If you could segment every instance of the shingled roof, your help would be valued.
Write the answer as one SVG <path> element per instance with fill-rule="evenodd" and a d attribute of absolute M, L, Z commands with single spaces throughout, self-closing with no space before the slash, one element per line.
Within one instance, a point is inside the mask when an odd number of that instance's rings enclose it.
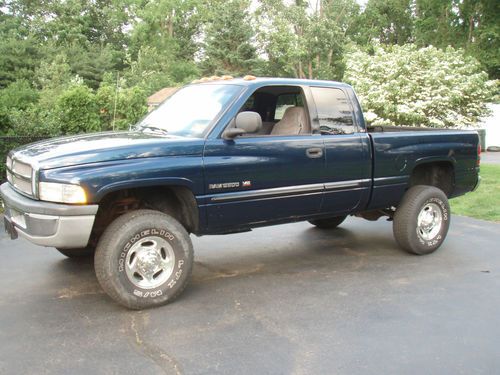
<path fill-rule="evenodd" d="M 149 110 L 151 110 L 157 106 L 165 100 L 176 92 L 179 88 L 180 87 L 167 87 L 160 90 L 148 97 L 147 102 Z"/>

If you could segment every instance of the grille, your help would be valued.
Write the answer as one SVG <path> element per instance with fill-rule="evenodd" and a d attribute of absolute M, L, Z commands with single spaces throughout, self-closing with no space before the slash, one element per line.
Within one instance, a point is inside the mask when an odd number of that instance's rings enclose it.
<path fill-rule="evenodd" d="M 29 164 L 22 162 L 18 160 L 7 157 L 6 165 L 7 167 L 7 180 L 15 189 L 24 194 L 33 197 L 32 175 L 33 169 Z"/>

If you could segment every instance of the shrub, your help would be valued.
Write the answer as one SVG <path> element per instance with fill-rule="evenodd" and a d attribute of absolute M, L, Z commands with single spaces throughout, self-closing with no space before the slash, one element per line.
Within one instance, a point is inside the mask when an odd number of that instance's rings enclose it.
<path fill-rule="evenodd" d="M 76 84 L 63 92 L 56 102 L 55 115 L 60 126 L 62 134 L 73 134 L 98 131 L 101 129 L 101 125 L 99 115 L 99 110 L 96 96 L 91 89 L 83 84 Z"/>
<path fill-rule="evenodd" d="M 122 88 L 104 84 L 99 89 L 97 93 L 97 98 L 102 126 L 103 129 L 110 130 L 125 130 L 138 121 L 143 116 L 147 113 L 147 98 L 144 90 L 138 87 L 126 88 Z M 115 100 L 116 102 L 116 112 L 115 109 Z"/>
<path fill-rule="evenodd" d="M 444 51 L 431 46 L 420 49 L 413 45 L 383 47 L 376 44 L 372 54 L 358 50 L 348 53 L 345 80 L 353 85 L 357 92 L 364 108 L 366 120 L 373 125 L 403 125 L 433 127 L 461 127 L 475 125 L 481 117 L 489 113 L 485 103 L 492 98 L 497 81 L 488 81 L 488 75 L 480 69 L 480 65 L 474 58 L 465 56 L 463 52 L 449 47 Z"/>

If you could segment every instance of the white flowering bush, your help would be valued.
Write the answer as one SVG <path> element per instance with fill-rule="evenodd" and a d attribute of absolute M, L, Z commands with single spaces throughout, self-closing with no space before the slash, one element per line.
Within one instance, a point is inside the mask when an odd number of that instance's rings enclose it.
<path fill-rule="evenodd" d="M 481 117 L 488 114 L 487 103 L 498 88 L 498 81 L 489 81 L 486 73 L 481 71 L 479 63 L 473 58 L 465 56 L 463 52 L 449 47 L 444 51 L 431 46 L 419 49 L 415 45 L 393 46 L 386 47 L 376 44 L 372 55 L 356 49 L 347 55 L 347 68 L 344 79 L 354 87 L 364 108 L 366 122 L 372 125 L 401 125 L 431 127 L 461 127 L 474 126 Z"/>

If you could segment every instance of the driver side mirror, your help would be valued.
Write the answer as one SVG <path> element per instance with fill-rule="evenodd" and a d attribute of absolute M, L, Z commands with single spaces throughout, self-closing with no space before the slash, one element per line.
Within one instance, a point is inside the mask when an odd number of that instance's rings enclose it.
<path fill-rule="evenodd" d="M 262 126 L 262 121 L 261 117 L 257 112 L 249 111 L 245 111 L 238 114 L 235 119 L 235 123 L 234 127 L 230 127 L 224 132 L 222 137 L 227 140 L 232 139 L 238 136 L 249 133 L 254 133 L 260 130 Z"/>

